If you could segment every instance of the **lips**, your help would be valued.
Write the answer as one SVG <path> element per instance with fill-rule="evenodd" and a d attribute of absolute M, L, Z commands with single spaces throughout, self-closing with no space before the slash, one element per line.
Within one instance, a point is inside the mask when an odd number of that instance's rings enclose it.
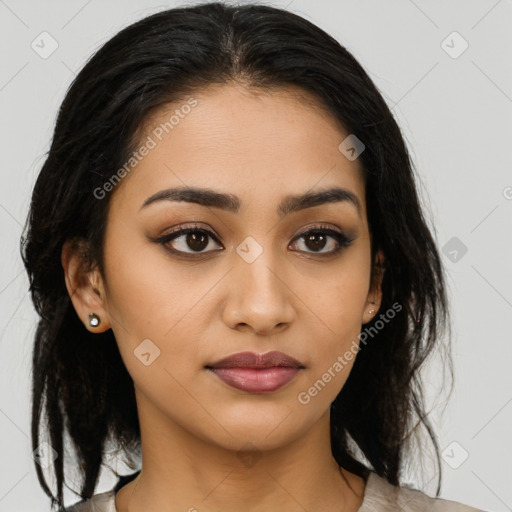
<path fill-rule="evenodd" d="M 281 388 L 291 381 L 301 369 L 306 368 L 303 364 L 293 357 L 278 351 L 273 351 L 261 355 L 251 352 L 243 352 L 229 356 L 205 367 L 228 385 L 237 389 L 253 393 L 268 393 Z"/>
<path fill-rule="evenodd" d="M 304 368 L 304 365 L 296 359 L 282 352 L 276 351 L 272 351 L 261 355 L 253 352 L 242 352 L 229 356 L 207 366 L 207 368 L 253 368 L 257 369 L 261 368 L 278 367 Z"/>

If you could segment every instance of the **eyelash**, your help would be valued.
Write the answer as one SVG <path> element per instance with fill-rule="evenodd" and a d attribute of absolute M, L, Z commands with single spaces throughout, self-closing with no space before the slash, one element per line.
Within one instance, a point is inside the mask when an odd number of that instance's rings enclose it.
<path fill-rule="evenodd" d="M 180 228 L 170 233 L 158 238 L 151 238 L 154 242 L 163 245 L 165 249 L 173 254 L 189 258 L 195 258 L 214 251 L 198 252 L 192 252 L 190 253 L 170 248 L 168 245 L 173 240 L 190 233 L 201 233 L 206 235 L 220 245 L 220 243 L 212 232 L 196 225 L 187 227 Z M 348 237 L 341 231 L 339 231 L 329 226 L 325 226 L 321 225 L 307 230 L 296 236 L 293 241 L 298 240 L 310 234 L 319 234 L 328 235 L 334 238 L 338 244 L 337 248 L 326 253 L 302 251 L 308 254 L 323 257 L 328 257 L 337 254 L 349 246 L 353 240 Z"/>

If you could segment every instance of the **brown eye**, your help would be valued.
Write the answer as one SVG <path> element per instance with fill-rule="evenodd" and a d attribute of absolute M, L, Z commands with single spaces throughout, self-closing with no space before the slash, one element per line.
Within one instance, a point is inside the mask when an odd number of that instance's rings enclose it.
<path fill-rule="evenodd" d="M 202 251 L 207 247 L 208 243 L 208 235 L 202 232 L 198 233 L 189 233 L 185 235 L 185 244 L 193 250 L 196 251 Z"/>
<path fill-rule="evenodd" d="M 304 239 L 304 244 L 308 250 L 303 252 L 321 255 L 332 255 L 349 246 L 353 240 L 349 239 L 345 234 L 332 228 L 313 228 L 299 235 L 295 240 Z M 326 251 L 320 252 L 327 246 L 331 246 Z M 335 242 L 329 243 L 329 239 L 333 239 Z"/>
<path fill-rule="evenodd" d="M 175 253 L 194 254 L 200 254 L 212 251 L 205 251 L 210 244 L 210 240 L 216 240 L 215 236 L 209 231 L 193 227 L 186 227 L 175 231 L 154 241 L 156 241 L 163 244 L 170 250 Z"/>
<path fill-rule="evenodd" d="M 322 250 L 325 246 L 328 240 L 328 236 L 323 233 L 315 233 L 313 234 L 309 234 L 305 236 L 305 243 L 307 247 L 316 252 Z"/>

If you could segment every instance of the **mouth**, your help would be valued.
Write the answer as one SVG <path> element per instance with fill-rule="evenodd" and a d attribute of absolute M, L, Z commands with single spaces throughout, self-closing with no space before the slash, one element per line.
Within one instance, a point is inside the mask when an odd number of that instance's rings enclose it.
<path fill-rule="evenodd" d="M 291 381 L 305 366 L 296 359 L 281 352 L 273 351 L 261 355 L 251 352 L 243 352 L 229 356 L 204 367 L 233 388 L 252 393 L 266 393 L 275 391 L 283 387 Z"/>

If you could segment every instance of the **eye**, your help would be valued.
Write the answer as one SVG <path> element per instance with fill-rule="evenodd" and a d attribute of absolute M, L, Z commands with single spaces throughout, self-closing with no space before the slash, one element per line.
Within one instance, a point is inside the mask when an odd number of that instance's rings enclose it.
<path fill-rule="evenodd" d="M 205 254 L 213 251 L 211 240 L 220 245 L 215 235 L 209 230 L 200 228 L 196 225 L 193 226 L 183 227 L 161 237 L 151 240 L 155 242 L 164 245 L 166 249 L 174 254 L 181 255 Z M 347 237 L 343 232 L 328 226 L 318 226 L 303 232 L 295 238 L 291 245 L 297 245 L 297 240 L 305 239 L 303 243 L 307 250 L 299 249 L 299 251 L 322 256 L 327 256 L 334 255 L 350 245 L 353 240 Z M 325 251 L 321 252 L 327 246 L 332 247 Z"/>
<path fill-rule="evenodd" d="M 300 234 L 295 240 L 304 239 L 304 245 L 313 250 L 310 252 L 306 250 L 304 252 L 312 254 L 325 255 L 332 255 L 338 253 L 344 248 L 348 247 L 353 241 L 342 232 L 330 227 L 324 226 L 319 226 L 306 231 Z M 332 248 L 323 252 L 319 252 L 328 245 Z M 332 243 L 328 244 L 330 238 Z"/>
<path fill-rule="evenodd" d="M 181 228 L 153 241 L 163 244 L 167 248 L 174 253 L 197 254 L 201 254 L 205 252 L 211 252 L 210 250 L 206 251 L 203 250 L 211 246 L 209 239 L 217 240 L 211 231 L 201 229 L 195 226 Z M 187 251 L 186 249 L 192 249 L 191 251 Z"/>

